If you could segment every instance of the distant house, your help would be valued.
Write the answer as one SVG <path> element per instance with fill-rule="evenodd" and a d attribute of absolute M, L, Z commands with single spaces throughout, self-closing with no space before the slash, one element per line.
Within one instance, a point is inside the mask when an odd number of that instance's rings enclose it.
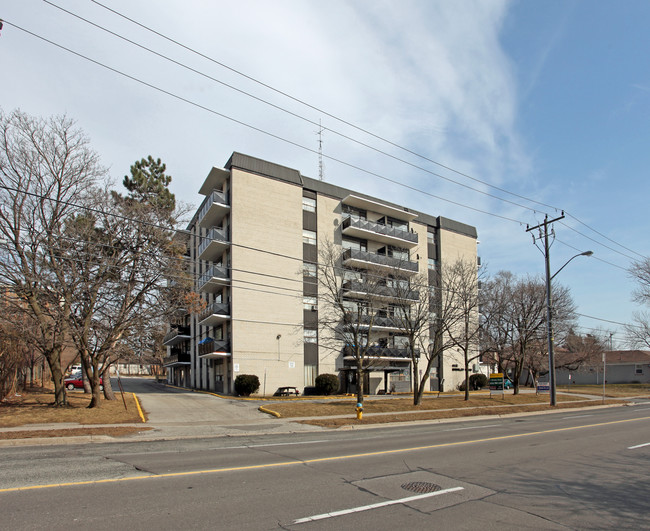
<path fill-rule="evenodd" d="M 604 368 L 606 382 L 611 384 L 620 383 L 650 383 L 650 351 L 638 350 L 605 351 L 605 364 L 602 359 L 586 362 L 575 370 L 561 369 L 556 369 L 556 380 L 558 385 L 579 384 L 594 385 L 603 384 L 603 372 Z"/>

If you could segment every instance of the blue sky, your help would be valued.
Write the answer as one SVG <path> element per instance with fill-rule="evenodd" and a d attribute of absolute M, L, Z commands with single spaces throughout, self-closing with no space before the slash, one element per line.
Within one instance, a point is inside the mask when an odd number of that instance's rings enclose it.
<path fill-rule="evenodd" d="M 150 154 L 163 159 L 174 179 L 172 189 L 184 202 L 199 204 L 198 188 L 212 166 L 221 166 L 235 150 L 298 169 L 306 176 L 318 177 L 317 124 L 324 125 L 325 180 L 477 226 L 480 241 L 479 252 L 491 275 L 504 268 L 518 274 L 543 274 L 543 258 L 524 229 L 566 210 L 567 218 L 554 226 L 557 238 L 550 253 L 554 271 L 579 251 L 594 250 L 594 257 L 576 259 L 556 279 L 569 287 L 579 308 L 581 331 L 613 331 L 615 343 L 624 339 L 619 325 L 607 321 L 628 322 L 637 307 L 631 300 L 633 285 L 625 273 L 630 261 L 649 254 L 647 217 L 650 122 L 650 1 L 570 0 L 345 1 L 311 2 L 297 0 L 214 2 L 195 0 L 160 0 L 155 7 L 126 0 L 106 0 L 102 3 L 206 55 L 214 61 L 193 54 L 134 25 L 89 0 L 51 1 L 196 70 L 199 75 L 107 34 L 41 0 L 13 0 L 0 5 L 0 17 L 7 22 L 0 34 L 0 103 L 5 112 L 18 108 L 33 115 L 68 114 L 84 129 L 117 183 L 133 161 Z M 20 27 L 178 96 L 164 94 L 47 43 L 16 28 Z M 214 60 L 314 106 L 306 107 L 219 65 Z M 406 152 L 333 119 L 332 114 L 418 154 Z M 295 117 L 215 82 L 229 84 L 303 117 Z M 343 138 L 340 133 L 375 147 L 375 152 Z M 235 120 L 288 140 L 291 144 L 239 124 Z M 407 187 L 372 176 L 369 172 L 380 174 Z"/>

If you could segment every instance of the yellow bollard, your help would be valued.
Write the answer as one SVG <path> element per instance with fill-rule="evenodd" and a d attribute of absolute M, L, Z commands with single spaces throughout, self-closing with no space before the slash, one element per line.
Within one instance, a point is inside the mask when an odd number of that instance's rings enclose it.
<path fill-rule="evenodd" d="M 362 420 L 363 412 L 363 408 L 362 403 L 357 403 L 356 410 L 357 418 L 358 420 Z"/>

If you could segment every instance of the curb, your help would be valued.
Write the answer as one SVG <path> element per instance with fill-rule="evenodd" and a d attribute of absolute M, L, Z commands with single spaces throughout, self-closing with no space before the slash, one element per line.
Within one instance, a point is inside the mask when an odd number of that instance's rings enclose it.
<path fill-rule="evenodd" d="M 281 418 L 281 414 L 275 411 L 268 409 L 263 406 L 259 406 L 258 410 L 261 412 L 271 415 L 277 418 Z"/>

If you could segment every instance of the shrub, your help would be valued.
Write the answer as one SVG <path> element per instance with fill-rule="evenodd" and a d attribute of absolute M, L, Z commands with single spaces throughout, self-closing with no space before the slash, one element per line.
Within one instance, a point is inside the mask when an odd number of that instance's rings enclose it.
<path fill-rule="evenodd" d="M 470 385 L 470 389 L 477 390 L 488 386 L 488 377 L 484 374 L 472 374 L 469 378 Z"/>
<path fill-rule="evenodd" d="M 238 395 L 243 396 L 249 396 L 253 393 L 257 392 L 260 387 L 260 383 L 259 378 L 255 375 L 242 374 L 237 376 L 234 383 L 235 391 Z"/>
<path fill-rule="evenodd" d="M 316 377 L 315 381 L 316 389 L 318 394 L 327 395 L 333 394 L 337 392 L 339 388 L 339 379 L 337 375 L 333 374 L 321 374 Z"/>

